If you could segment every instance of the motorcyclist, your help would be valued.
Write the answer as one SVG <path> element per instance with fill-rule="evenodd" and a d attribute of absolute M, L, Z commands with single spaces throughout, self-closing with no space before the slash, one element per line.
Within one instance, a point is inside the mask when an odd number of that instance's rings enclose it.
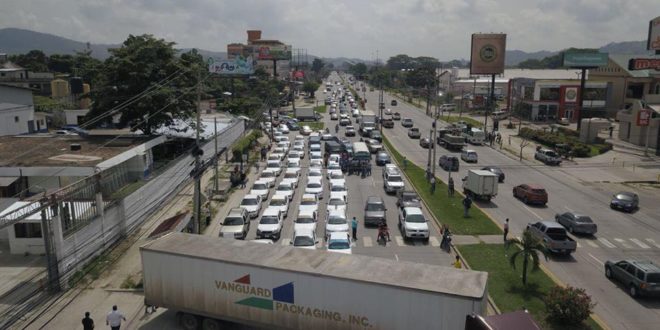
<path fill-rule="evenodd" d="M 337 123 L 335 126 L 335 131 L 337 134 L 339 130 L 339 126 Z"/>
<path fill-rule="evenodd" d="M 381 221 L 378 228 L 378 234 L 377 241 L 380 241 L 381 237 L 384 241 L 391 241 L 388 227 L 386 222 L 382 221 Z"/>

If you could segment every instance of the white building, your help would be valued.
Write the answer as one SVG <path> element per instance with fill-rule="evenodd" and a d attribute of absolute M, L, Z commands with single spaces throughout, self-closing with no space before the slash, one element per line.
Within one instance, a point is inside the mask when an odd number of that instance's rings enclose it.
<path fill-rule="evenodd" d="M 19 87 L 8 85 L 0 84 L 0 136 L 27 134 L 37 130 L 34 120 L 34 104 L 32 94 L 32 90 L 28 88 Z"/>

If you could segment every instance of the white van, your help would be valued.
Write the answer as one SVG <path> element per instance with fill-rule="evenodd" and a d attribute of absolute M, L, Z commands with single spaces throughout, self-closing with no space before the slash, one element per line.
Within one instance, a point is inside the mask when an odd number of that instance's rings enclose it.
<path fill-rule="evenodd" d="M 496 120 L 502 120 L 508 118 L 509 114 L 507 111 L 496 111 L 492 113 L 491 112 L 491 117 Z"/>
<path fill-rule="evenodd" d="M 440 111 L 451 111 L 455 110 L 456 106 L 455 104 L 442 104 L 439 108 Z"/>

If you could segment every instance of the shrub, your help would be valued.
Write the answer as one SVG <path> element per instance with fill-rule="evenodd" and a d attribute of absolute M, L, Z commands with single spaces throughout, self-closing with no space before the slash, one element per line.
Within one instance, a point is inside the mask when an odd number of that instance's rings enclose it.
<path fill-rule="evenodd" d="M 585 290 L 580 288 L 556 286 L 550 289 L 549 293 L 545 296 L 544 301 L 549 320 L 560 324 L 569 325 L 576 325 L 587 319 L 590 315 L 595 305 L 591 300 L 590 296 L 586 294 Z"/>
<path fill-rule="evenodd" d="M 588 157 L 590 154 L 591 149 L 586 145 L 581 143 L 577 143 L 579 144 L 574 144 L 572 147 L 572 152 L 574 157 Z"/>
<path fill-rule="evenodd" d="M 258 130 L 254 130 L 249 134 L 237 141 L 232 150 L 233 161 L 237 162 L 242 160 L 242 154 L 246 153 L 255 144 L 257 139 L 259 139 L 262 135 L 262 131 Z"/>
<path fill-rule="evenodd" d="M 606 143 L 597 146 L 598 148 L 599 154 L 602 154 L 613 149 L 613 145 L 610 143 Z"/>

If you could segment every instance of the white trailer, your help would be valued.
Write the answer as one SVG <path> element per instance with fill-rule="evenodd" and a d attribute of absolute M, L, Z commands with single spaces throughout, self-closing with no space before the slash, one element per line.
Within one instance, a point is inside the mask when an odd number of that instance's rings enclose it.
<path fill-rule="evenodd" d="M 140 247 L 143 267 L 145 304 L 177 311 L 183 329 L 197 329 L 200 325 L 207 329 L 218 329 L 220 319 L 244 324 L 269 328 L 311 329 L 464 329 L 467 314 L 485 315 L 487 299 L 487 273 L 365 256 L 330 253 L 326 251 L 299 249 L 278 244 L 258 244 L 251 242 L 179 233 L 171 233 Z"/>
<path fill-rule="evenodd" d="M 463 178 L 463 187 L 464 193 L 472 198 L 476 198 L 480 199 L 489 200 L 495 197 L 498 191 L 498 175 L 486 170 L 468 170 L 468 175 Z"/>

